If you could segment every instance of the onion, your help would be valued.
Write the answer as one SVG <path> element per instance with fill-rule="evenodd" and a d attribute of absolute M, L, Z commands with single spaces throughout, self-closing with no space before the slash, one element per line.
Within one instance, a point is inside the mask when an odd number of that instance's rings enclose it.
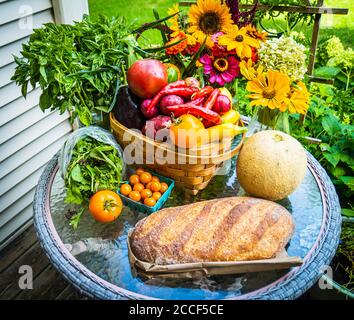
<path fill-rule="evenodd" d="M 145 117 L 145 118 L 150 119 L 157 116 L 159 113 L 158 107 L 156 106 L 152 108 L 152 109 L 148 111 L 148 106 L 150 105 L 151 99 L 146 99 L 144 100 L 143 100 L 140 106 L 141 111 Z"/>
<path fill-rule="evenodd" d="M 160 110 L 163 114 L 168 115 L 170 115 L 170 112 L 167 111 L 165 107 L 179 105 L 184 104 L 184 99 L 177 95 L 166 95 L 161 99 L 159 104 L 160 106 Z"/>
<path fill-rule="evenodd" d="M 231 108 L 231 104 L 230 100 L 227 96 L 223 95 L 220 94 L 217 98 L 217 99 L 213 107 L 213 110 L 218 113 L 221 114 L 228 112 Z"/>

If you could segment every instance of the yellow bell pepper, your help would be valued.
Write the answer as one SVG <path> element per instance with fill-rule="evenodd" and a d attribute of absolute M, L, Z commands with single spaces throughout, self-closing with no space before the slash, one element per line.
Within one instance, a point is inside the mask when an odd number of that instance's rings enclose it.
<path fill-rule="evenodd" d="M 225 124 L 227 123 L 236 124 L 240 118 L 240 114 L 236 110 L 232 109 L 222 115 L 221 116 L 222 123 Z"/>
<path fill-rule="evenodd" d="M 206 144 L 224 140 L 225 139 L 231 139 L 237 135 L 243 133 L 247 131 L 247 128 L 238 126 L 231 123 L 226 123 L 224 124 L 218 125 L 211 127 L 207 129 L 203 132 L 202 143 L 202 144 Z"/>

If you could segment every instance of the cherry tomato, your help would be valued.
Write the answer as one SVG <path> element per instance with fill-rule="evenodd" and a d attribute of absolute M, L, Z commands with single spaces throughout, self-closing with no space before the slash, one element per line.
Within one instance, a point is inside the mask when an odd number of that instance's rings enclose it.
<path fill-rule="evenodd" d="M 134 191 L 137 191 L 141 193 L 145 188 L 143 184 L 141 183 L 136 183 L 133 188 Z"/>
<path fill-rule="evenodd" d="M 129 179 L 130 184 L 133 185 L 134 185 L 140 182 L 139 176 L 135 174 L 133 175 L 131 175 Z"/>
<path fill-rule="evenodd" d="M 164 181 L 163 183 L 162 181 L 161 186 L 160 192 L 163 193 L 167 191 L 168 187 L 168 186 Z"/>
<path fill-rule="evenodd" d="M 156 200 L 154 198 L 150 197 L 151 198 L 147 198 L 144 200 L 144 204 L 150 207 L 152 207 L 156 204 Z"/>
<path fill-rule="evenodd" d="M 157 202 L 161 197 L 161 193 L 159 192 L 153 192 L 152 196 L 156 201 Z"/>
<path fill-rule="evenodd" d="M 152 180 L 151 185 L 150 187 L 151 191 L 155 192 L 160 191 L 161 187 L 161 184 L 159 182 L 153 181 Z"/>
<path fill-rule="evenodd" d="M 147 189 L 151 190 L 151 182 L 150 182 L 146 184 L 145 187 Z"/>
<path fill-rule="evenodd" d="M 135 173 L 139 176 L 146 171 L 142 168 L 137 168 L 139 169 L 136 169 Z"/>
<path fill-rule="evenodd" d="M 96 221 L 105 223 L 106 222 L 111 222 L 115 220 L 120 214 L 122 210 L 123 206 L 122 200 L 119 195 L 115 192 L 108 190 L 101 190 L 94 194 L 91 198 L 89 204 L 89 210 Z"/>
<path fill-rule="evenodd" d="M 141 199 L 141 195 L 139 191 L 131 191 L 129 195 L 129 198 L 135 201 L 139 202 Z"/>
<path fill-rule="evenodd" d="M 152 176 L 151 182 L 152 181 L 160 182 L 160 179 L 156 176 Z"/>
<path fill-rule="evenodd" d="M 149 172 L 145 172 L 141 174 L 140 177 L 140 181 L 145 184 L 149 183 L 151 181 L 152 177 L 152 176 Z"/>
<path fill-rule="evenodd" d="M 152 197 L 152 191 L 148 189 L 144 189 L 141 193 L 141 197 L 144 201 L 144 199 Z"/>
<path fill-rule="evenodd" d="M 128 184 L 123 184 L 122 186 L 121 184 L 120 191 L 123 195 L 128 196 L 129 194 L 132 190 L 131 186 Z"/>

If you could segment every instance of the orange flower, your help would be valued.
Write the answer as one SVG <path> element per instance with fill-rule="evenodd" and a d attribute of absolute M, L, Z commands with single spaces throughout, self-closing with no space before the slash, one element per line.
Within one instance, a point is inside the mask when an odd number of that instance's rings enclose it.
<path fill-rule="evenodd" d="M 247 31 L 247 35 L 248 35 L 253 38 L 262 41 L 266 41 L 268 37 L 268 33 L 267 32 L 259 31 L 257 29 L 254 25 L 250 24 L 249 24 L 245 26 L 245 28 Z"/>
<path fill-rule="evenodd" d="M 171 55 L 175 55 L 183 51 L 184 51 L 188 44 L 187 38 L 186 34 L 182 31 L 179 31 L 179 33 L 169 40 L 166 44 L 166 46 L 170 45 L 179 41 L 182 41 L 173 46 L 166 48 L 166 54 Z"/>

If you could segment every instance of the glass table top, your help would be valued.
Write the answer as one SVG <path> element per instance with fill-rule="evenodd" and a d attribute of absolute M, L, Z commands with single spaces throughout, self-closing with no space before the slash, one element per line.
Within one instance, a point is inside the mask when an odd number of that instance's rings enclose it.
<path fill-rule="evenodd" d="M 72 205 L 65 204 L 64 200 L 66 192 L 63 179 L 57 171 L 51 190 L 50 203 L 51 215 L 57 232 L 62 241 L 80 263 L 106 281 L 133 292 L 154 298 L 173 299 L 219 299 L 232 298 L 255 290 L 274 282 L 290 270 L 286 270 L 251 273 L 239 275 L 213 276 L 193 280 L 179 279 L 144 279 L 131 269 L 128 257 L 127 244 L 127 234 L 137 221 L 145 217 L 145 215 L 125 207 L 117 220 L 108 224 L 102 224 L 94 221 L 89 212 L 83 214 L 77 230 L 73 230 L 67 217 L 68 210 L 80 209 Z M 285 199 L 278 202 L 285 207 L 292 213 L 295 224 L 295 232 L 287 247 L 288 255 L 305 257 L 315 242 L 320 231 L 323 214 L 322 198 L 316 180 L 308 168 L 305 179 L 295 192 Z M 222 170 L 225 174 L 215 176 L 206 189 L 195 196 L 186 194 L 176 186 L 164 207 L 175 206 L 210 199 L 234 196 L 242 196 L 246 194 L 239 185 L 236 175 L 236 156 L 232 160 L 226 162 Z"/>

